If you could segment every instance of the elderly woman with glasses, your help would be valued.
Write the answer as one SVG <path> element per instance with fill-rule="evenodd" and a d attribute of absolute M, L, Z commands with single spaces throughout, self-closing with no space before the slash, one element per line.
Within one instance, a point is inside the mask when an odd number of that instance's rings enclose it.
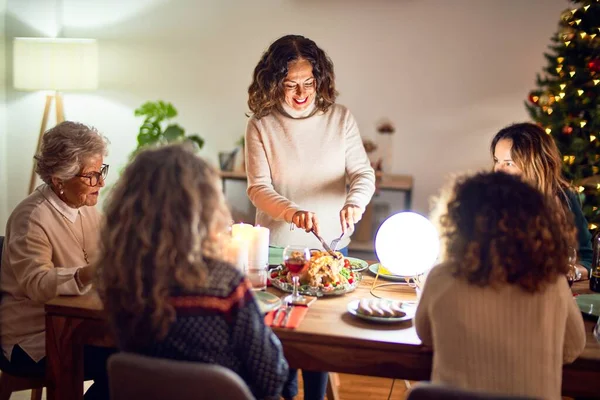
<path fill-rule="evenodd" d="M 8 220 L 0 267 L 0 336 L 2 351 L 0 368 L 10 373 L 25 376 L 45 376 L 45 332 L 44 303 L 59 295 L 80 295 L 89 291 L 95 272 L 94 261 L 97 255 L 100 226 L 100 216 L 95 207 L 109 167 L 102 161 L 107 152 L 107 141 L 95 129 L 79 123 L 66 121 L 49 130 L 44 134 L 41 149 L 36 158 L 36 172 L 44 182 L 15 208 Z M 86 376 L 96 382 L 88 391 L 86 398 L 107 398 L 104 350 L 89 348 L 84 356 L 86 365 Z"/>

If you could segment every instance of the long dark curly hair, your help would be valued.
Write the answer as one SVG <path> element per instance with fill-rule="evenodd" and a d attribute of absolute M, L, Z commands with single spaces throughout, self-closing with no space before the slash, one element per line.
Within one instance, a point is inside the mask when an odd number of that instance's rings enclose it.
<path fill-rule="evenodd" d="M 303 36 L 297 35 L 287 35 L 278 39 L 269 46 L 254 69 L 252 82 L 248 90 L 248 104 L 249 108 L 256 118 L 260 118 L 272 112 L 284 98 L 284 88 L 283 83 L 288 73 L 289 64 L 300 59 L 305 59 L 311 63 L 316 84 L 316 92 L 315 105 L 318 110 L 325 112 L 335 103 L 337 92 L 335 88 L 335 77 L 333 63 L 324 51 L 317 46 L 315 42 Z"/>
<path fill-rule="evenodd" d="M 468 177 L 459 177 L 443 191 L 433 215 L 442 239 L 442 262 L 448 264 L 453 268 L 455 276 L 463 278 L 472 284 L 483 286 L 507 284 L 517 285 L 527 292 L 538 292 L 547 284 L 568 273 L 568 253 L 570 247 L 576 248 L 576 230 L 568 214 L 559 211 L 560 205 L 520 178 L 500 172 L 487 172 Z"/>
<path fill-rule="evenodd" d="M 164 337 L 175 318 L 175 312 L 168 300 L 173 291 L 191 291 L 204 284 L 206 273 L 206 258 L 222 258 L 220 238 L 231 218 L 223 197 L 218 176 L 214 169 L 194 154 L 192 146 L 180 144 L 142 151 L 127 168 L 111 194 L 106 207 L 106 221 L 101 235 L 102 249 L 99 264 L 99 288 L 111 325 L 121 340 L 120 346 L 126 350 L 134 351 Z"/>

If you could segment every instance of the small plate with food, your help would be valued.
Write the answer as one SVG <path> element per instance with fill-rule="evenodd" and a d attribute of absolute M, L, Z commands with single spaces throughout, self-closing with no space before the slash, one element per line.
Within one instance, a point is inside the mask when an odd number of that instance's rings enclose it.
<path fill-rule="evenodd" d="M 344 257 L 347 262 L 345 261 L 345 266 L 353 271 L 355 271 L 359 272 L 364 270 L 368 268 L 369 264 L 365 261 L 361 259 L 352 257 Z"/>
<path fill-rule="evenodd" d="M 396 300 L 380 299 L 355 299 L 348 304 L 347 309 L 349 313 L 359 318 L 369 321 L 381 323 L 396 323 L 409 320 L 414 317 L 415 309 L 413 305 L 408 305 Z"/>
<path fill-rule="evenodd" d="M 393 274 L 379 263 L 374 263 L 376 264 L 371 264 L 368 268 L 370 272 L 374 275 L 379 275 L 379 277 L 387 280 L 400 282 L 407 283 L 407 281 L 411 277 L 407 277 Z"/>
<path fill-rule="evenodd" d="M 326 252 L 322 251 L 313 251 L 309 260 L 299 276 L 299 293 L 303 295 L 315 296 L 317 297 L 335 295 L 340 295 L 354 291 L 361 281 L 361 273 L 354 271 L 350 268 L 351 264 L 345 262 L 345 258 L 339 253 L 339 258 L 335 258 Z M 285 292 L 293 292 L 293 284 L 292 275 L 286 266 L 282 265 L 270 270 L 269 279 L 273 286 Z"/>

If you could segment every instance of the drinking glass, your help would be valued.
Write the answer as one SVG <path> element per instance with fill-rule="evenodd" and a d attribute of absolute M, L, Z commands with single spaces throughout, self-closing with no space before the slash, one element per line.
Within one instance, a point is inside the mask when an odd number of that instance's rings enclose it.
<path fill-rule="evenodd" d="M 261 263 L 250 261 L 247 270 L 247 276 L 252 286 L 252 290 L 257 291 L 265 291 L 267 287 L 268 263 Z"/>
<path fill-rule="evenodd" d="M 576 280 L 577 276 L 577 252 L 575 248 L 573 247 L 569 247 L 568 252 L 568 263 L 569 269 L 567 273 L 567 280 L 569 284 L 569 286 L 572 286 L 573 282 Z"/>
<path fill-rule="evenodd" d="M 306 298 L 298 293 L 299 283 L 299 277 L 308 265 L 310 258 L 310 252 L 307 247 L 297 246 L 287 246 L 283 252 L 283 261 L 286 268 L 292 276 L 293 286 L 293 294 L 286 296 L 283 300 L 284 302 L 290 304 L 301 303 L 306 302 Z"/>

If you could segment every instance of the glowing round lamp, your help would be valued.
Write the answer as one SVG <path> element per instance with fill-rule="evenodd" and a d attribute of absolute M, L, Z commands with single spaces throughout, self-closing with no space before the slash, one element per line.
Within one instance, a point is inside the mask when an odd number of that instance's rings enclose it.
<path fill-rule="evenodd" d="M 421 215 L 413 212 L 403 212 L 393 215 L 385 220 L 378 230 L 375 239 L 375 250 L 380 264 L 392 274 L 405 277 L 414 277 L 423 274 L 433 266 L 438 256 L 440 248 L 439 236 L 437 230 L 429 220 Z"/>

